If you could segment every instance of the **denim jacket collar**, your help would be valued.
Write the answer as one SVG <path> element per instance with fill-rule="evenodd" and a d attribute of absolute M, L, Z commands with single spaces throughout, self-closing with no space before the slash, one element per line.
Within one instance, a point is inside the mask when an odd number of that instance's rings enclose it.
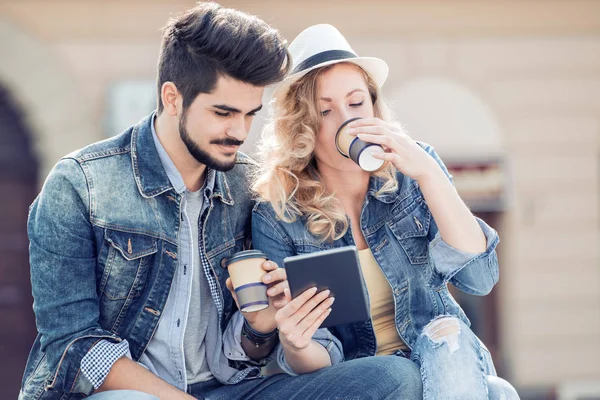
<path fill-rule="evenodd" d="M 154 112 L 134 126 L 131 139 L 131 154 L 136 184 L 141 195 L 146 198 L 152 198 L 172 189 L 174 189 L 164 168 L 154 142 L 151 125 L 153 120 Z M 215 178 L 214 189 L 211 197 L 219 198 L 224 204 L 233 205 L 234 201 L 231 194 L 225 173 L 219 171 L 215 171 Z"/>

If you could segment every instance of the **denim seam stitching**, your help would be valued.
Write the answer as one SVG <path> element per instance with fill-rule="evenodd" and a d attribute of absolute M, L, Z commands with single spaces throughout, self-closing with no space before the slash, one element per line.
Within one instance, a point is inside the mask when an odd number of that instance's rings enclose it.
<path fill-rule="evenodd" d="M 71 158 L 78 161 L 80 163 L 84 163 L 95 160 L 112 156 L 126 154 L 130 152 L 130 146 L 126 145 L 125 147 L 121 147 L 111 148 L 99 151 L 88 153 L 84 151 L 75 156 L 66 156 L 62 159 Z"/>
<path fill-rule="evenodd" d="M 98 219 L 94 218 L 91 222 L 95 226 L 101 229 L 109 229 L 118 231 L 122 233 L 139 234 L 145 235 L 151 237 L 155 239 L 163 240 L 177 247 L 177 241 L 173 241 L 168 237 L 160 233 L 153 232 L 145 230 L 138 229 L 122 226 L 122 225 L 107 223 Z"/>

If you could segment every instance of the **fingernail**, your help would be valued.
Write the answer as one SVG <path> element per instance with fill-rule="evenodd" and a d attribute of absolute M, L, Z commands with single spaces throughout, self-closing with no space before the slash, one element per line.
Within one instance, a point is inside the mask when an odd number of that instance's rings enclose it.
<path fill-rule="evenodd" d="M 331 296 L 330 301 L 332 305 L 333 303 L 335 300 L 335 299 L 336 298 L 332 297 Z"/>
<path fill-rule="evenodd" d="M 326 297 L 330 294 L 330 290 L 326 290 L 320 294 L 322 294 L 322 295 Z"/>
<path fill-rule="evenodd" d="M 267 291 L 268 296 L 269 295 L 273 295 L 275 293 L 275 289 L 273 288 L 269 289 Z"/>
<path fill-rule="evenodd" d="M 265 282 L 266 281 L 270 281 L 272 278 L 270 274 L 266 274 L 264 277 Z"/>
<path fill-rule="evenodd" d="M 285 294 L 290 294 L 290 292 L 289 288 L 285 288 L 284 291 Z"/>
<path fill-rule="evenodd" d="M 314 287 L 310 289 L 311 291 L 311 292 L 315 293 L 317 291 L 317 287 Z"/>
<path fill-rule="evenodd" d="M 332 309 L 330 307 L 326 312 L 327 314 L 331 313 Z"/>

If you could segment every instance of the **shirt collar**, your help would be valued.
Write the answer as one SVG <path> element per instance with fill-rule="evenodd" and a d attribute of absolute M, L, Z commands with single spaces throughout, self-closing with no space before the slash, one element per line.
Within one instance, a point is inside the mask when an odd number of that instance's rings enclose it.
<path fill-rule="evenodd" d="M 186 191 L 184 180 L 158 138 L 155 129 L 156 112 L 153 112 L 151 119 L 151 130 L 155 146 L 159 155 L 162 164 L 173 187 L 180 195 Z M 207 167 L 206 179 L 204 185 L 204 189 L 209 197 L 213 193 L 215 182 L 215 171 Z"/>

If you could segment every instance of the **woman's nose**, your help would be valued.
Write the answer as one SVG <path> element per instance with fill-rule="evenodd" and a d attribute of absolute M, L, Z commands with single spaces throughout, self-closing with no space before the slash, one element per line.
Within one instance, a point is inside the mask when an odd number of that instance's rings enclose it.
<path fill-rule="evenodd" d="M 355 116 L 351 109 L 344 108 L 339 114 L 339 117 L 338 126 L 350 119 L 355 117 Z"/>

